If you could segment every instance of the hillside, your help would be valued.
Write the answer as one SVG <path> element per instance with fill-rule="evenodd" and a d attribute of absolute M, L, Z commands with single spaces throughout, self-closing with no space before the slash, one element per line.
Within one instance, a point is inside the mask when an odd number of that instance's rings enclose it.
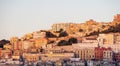
<path fill-rule="evenodd" d="M 89 20 L 84 23 L 62 23 L 54 24 L 52 25 L 52 29 L 53 33 L 58 33 L 61 29 L 65 31 L 69 34 L 75 34 L 80 36 L 84 36 L 97 35 L 100 33 L 108 33 L 112 32 L 113 33 L 120 32 L 120 14 L 118 14 L 115 16 L 114 17 L 113 21 L 109 22 L 97 22 L 92 19 Z"/>

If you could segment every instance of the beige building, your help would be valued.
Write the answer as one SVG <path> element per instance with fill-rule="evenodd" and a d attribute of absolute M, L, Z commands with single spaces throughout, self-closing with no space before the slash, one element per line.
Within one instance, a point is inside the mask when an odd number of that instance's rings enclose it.
<path fill-rule="evenodd" d="M 19 45 L 19 38 L 17 37 L 12 37 L 10 38 L 10 42 L 12 46 L 13 51 L 14 50 L 17 50 Z"/>
<path fill-rule="evenodd" d="M 62 30 L 61 29 L 64 31 L 66 31 L 71 34 L 71 33 L 78 32 L 79 31 L 78 24 L 74 23 L 56 23 L 58 24 L 53 24 L 52 27 L 52 31 L 56 31 L 55 32 Z"/>
<path fill-rule="evenodd" d="M 70 23 L 60 23 L 56 24 L 53 24 L 52 26 L 52 30 L 55 31 L 60 31 L 61 29 L 65 30 L 70 29 Z"/>
<path fill-rule="evenodd" d="M 33 47 L 33 43 L 29 41 L 22 41 L 23 47 L 21 47 L 25 50 L 29 49 L 29 47 L 30 49 L 32 45 Z"/>
<path fill-rule="evenodd" d="M 99 34 L 98 40 L 100 45 L 107 44 L 115 44 L 115 35 L 112 33 L 108 34 Z"/>
<path fill-rule="evenodd" d="M 53 61 L 58 61 L 64 59 L 68 59 L 74 57 L 74 53 L 52 53 L 52 52 L 48 54 L 41 54 L 41 60 L 46 61 L 50 61 L 48 60 Z"/>
<path fill-rule="evenodd" d="M 72 44 L 73 48 L 77 49 L 82 48 L 91 48 L 98 47 L 98 43 L 75 43 L 77 44 Z"/>
<path fill-rule="evenodd" d="M 35 41 L 35 47 L 38 48 L 40 48 L 48 43 L 48 39 L 46 38 L 37 38 L 33 40 Z"/>
<path fill-rule="evenodd" d="M 74 50 L 74 49 L 71 45 L 67 46 L 57 46 L 50 44 L 52 45 L 46 46 L 48 47 L 45 51 L 45 53 L 51 53 L 49 52 L 56 53 L 60 53 L 69 52 L 73 52 Z"/>
<path fill-rule="evenodd" d="M 25 53 L 24 55 L 25 59 L 29 62 L 37 62 L 40 58 L 40 57 L 39 53 Z"/>
<path fill-rule="evenodd" d="M 120 52 L 120 47 L 119 49 L 120 45 L 120 34 L 118 33 L 111 33 L 109 34 L 99 34 L 98 38 L 97 38 L 100 46 L 102 47 L 109 48 L 109 47 L 112 48 L 113 51 L 116 52 Z"/>
<path fill-rule="evenodd" d="M 83 43 L 98 43 L 97 37 L 95 36 L 91 37 L 86 37 L 81 39 L 83 39 L 82 42 Z"/>
<path fill-rule="evenodd" d="M 115 42 L 116 44 L 120 44 L 120 33 L 117 33 L 115 34 L 116 38 L 115 36 Z"/>
<path fill-rule="evenodd" d="M 76 56 L 77 57 L 83 60 L 88 60 L 95 59 L 95 57 L 94 48 L 79 48 L 81 49 L 77 49 L 75 50 Z"/>

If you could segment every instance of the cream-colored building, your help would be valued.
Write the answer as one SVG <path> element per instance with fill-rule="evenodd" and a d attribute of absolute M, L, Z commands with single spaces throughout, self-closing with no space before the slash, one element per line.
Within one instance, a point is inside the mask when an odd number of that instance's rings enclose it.
<path fill-rule="evenodd" d="M 56 24 L 53 24 L 52 26 L 52 30 L 55 31 L 60 31 L 61 29 L 65 30 L 70 29 L 70 23 L 60 23 Z"/>
<path fill-rule="evenodd" d="M 41 54 L 41 60 L 46 61 L 50 61 L 48 60 L 52 61 L 56 61 L 64 59 L 68 59 L 74 57 L 74 53 L 52 53 L 52 52 L 48 54 Z"/>
<path fill-rule="evenodd" d="M 109 48 L 109 47 L 112 48 L 113 51 L 116 52 L 120 52 L 120 47 L 119 49 L 120 45 L 120 34 L 118 33 L 111 33 L 109 34 L 99 34 L 98 38 L 97 38 L 100 46 L 102 47 Z"/>
<path fill-rule="evenodd" d="M 26 60 L 26 61 L 31 62 L 37 62 L 40 58 L 40 57 L 39 53 L 25 53 L 24 56 Z"/>
<path fill-rule="evenodd" d="M 91 48 L 98 47 L 98 43 L 75 43 L 77 44 L 72 44 L 73 48 L 77 49 L 82 48 Z"/>
<path fill-rule="evenodd" d="M 58 24 L 53 24 L 52 27 L 52 31 L 56 31 L 55 32 L 62 30 L 61 29 L 64 31 L 66 31 L 71 34 L 75 32 L 78 32 L 79 30 L 78 26 L 80 26 L 78 24 L 74 23 L 56 23 Z"/>
<path fill-rule="evenodd" d="M 94 48 L 79 48 L 81 49 L 76 49 L 75 52 L 77 57 L 83 60 L 88 60 L 95 59 L 95 55 Z"/>
<path fill-rule="evenodd" d="M 120 44 L 120 33 L 116 33 L 115 36 L 116 36 L 115 40 L 115 44 Z"/>
<path fill-rule="evenodd" d="M 100 45 L 107 44 L 115 44 L 115 34 L 111 33 L 109 34 L 99 34 L 98 40 Z"/>
<path fill-rule="evenodd" d="M 32 48 L 30 47 L 34 44 L 32 42 L 28 41 L 24 41 L 22 42 L 23 46 L 22 48 L 28 50 L 26 49 Z"/>

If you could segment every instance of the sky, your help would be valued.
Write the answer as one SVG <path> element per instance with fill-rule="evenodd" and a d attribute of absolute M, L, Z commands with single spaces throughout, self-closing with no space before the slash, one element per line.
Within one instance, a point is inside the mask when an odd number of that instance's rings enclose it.
<path fill-rule="evenodd" d="M 70 23 L 68 22 L 77 23 L 82 23 L 90 19 L 94 19 L 95 21 L 102 22 L 108 22 L 113 20 L 113 16 L 117 14 L 120 14 L 120 0 L 0 0 L 0 40 L 3 39 L 8 39 L 11 37 L 12 37 L 16 36 L 20 38 L 21 37 L 25 34 L 27 33 L 31 33 L 35 31 L 44 30 L 52 29 L 51 28 L 52 24 L 57 23 Z"/>

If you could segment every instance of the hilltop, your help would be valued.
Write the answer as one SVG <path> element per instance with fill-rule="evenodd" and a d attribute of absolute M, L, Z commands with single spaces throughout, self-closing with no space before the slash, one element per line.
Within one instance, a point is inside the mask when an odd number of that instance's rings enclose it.
<path fill-rule="evenodd" d="M 51 31 L 56 34 L 61 32 L 62 31 L 60 30 L 65 31 L 70 35 L 71 34 L 73 34 L 81 36 L 86 36 L 97 35 L 101 33 L 113 33 L 120 32 L 120 14 L 118 14 L 115 16 L 114 17 L 113 21 L 109 22 L 97 22 L 92 19 L 89 20 L 84 23 L 63 23 L 53 24 L 52 27 Z"/>

